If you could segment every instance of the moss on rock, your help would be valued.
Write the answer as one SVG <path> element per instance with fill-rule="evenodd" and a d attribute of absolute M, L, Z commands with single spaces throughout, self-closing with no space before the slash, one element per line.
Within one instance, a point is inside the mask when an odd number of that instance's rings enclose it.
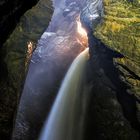
<path fill-rule="evenodd" d="M 121 0 L 104 0 L 104 13 L 103 22 L 99 25 L 97 27 L 94 34 L 97 38 L 101 39 L 102 42 L 114 50 L 124 55 L 124 59 L 114 59 L 114 60 L 119 66 L 118 68 L 124 73 L 126 81 L 132 88 L 133 93 L 137 95 L 135 96 L 139 96 L 140 90 L 140 41 L 140 1 L 138 0 L 133 1 Z"/>

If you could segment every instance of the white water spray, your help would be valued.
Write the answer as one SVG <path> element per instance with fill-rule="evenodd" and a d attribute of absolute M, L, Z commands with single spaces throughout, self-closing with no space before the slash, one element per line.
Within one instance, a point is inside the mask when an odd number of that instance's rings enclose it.
<path fill-rule="evenodd" d="M 88 48 L 80 54 L 74 61 L 70 67 L 66 75 L 59 91 L 52 109 L 48 119 L 44 127 L 40 137 L 39 140 L 81 140 L 82 138 L 82 134 L 81 134 L 83 130 L 82 126 L 83 120 L 83 104 L 80 97 L 82 93 L 81 88 L 82 90 L 82 84 L 84 80 L 84 74 L 88 57 Z"/>

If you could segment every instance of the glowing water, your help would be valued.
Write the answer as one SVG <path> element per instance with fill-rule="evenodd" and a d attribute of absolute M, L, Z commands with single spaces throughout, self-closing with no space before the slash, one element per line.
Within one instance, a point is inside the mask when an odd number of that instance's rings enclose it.
<path fill-rule="evenodd" d="M 87 49 L 81 53 L 74 61 L 70 67 L 65 77 L 57 96 L 53 107 L 47 122 L 46 122 L 41 135 L 40 140 L 81 140 L 82 138 L 81 134 L 82 132 L 82 124 L 83 116 L 82 109 L 80 109 L 82 105 L 81 105 L 79 100 L 80 100 L 82 85 L 84 79 L 84 75 L 86 64 L 86 62 L 88 58 L 88 49 Z"/>

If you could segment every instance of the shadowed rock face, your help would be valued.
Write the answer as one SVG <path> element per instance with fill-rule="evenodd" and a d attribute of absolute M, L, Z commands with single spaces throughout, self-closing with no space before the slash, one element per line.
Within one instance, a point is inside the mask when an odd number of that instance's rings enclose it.
<path fill-rule="evenodd" d="M 7 56 L 2 58 L 5 62 L 5 66 L 4 64 L 5 69 L 1 69 L 4 67 L 0 67 L 0 70 L 4 70 L 2 72 L 4 71 L 5 75 L 2 73 L 2 77 L 0 80 L 0 131 L 0 138 L 2 138 L 5 140 L 10 138 L 11 133 L 13 125 L 13 117 L 16 110 L 19 98 L 21 93 L 21 89 L 24 82 L 24 76 L 26 72 L 25 71 L 27 70 L 27 66 L 25 66 L 27 60 L 28 48 L 28 42 L 33 42 L 33 47 L 34 47 L 37 41 L 47 27 L 51 19 L 52 14 L 53 10 L 51 1 L 41 0 L 40 1 L 35 7 L 34 7 L 23 15 L 19 23 L 4 45 L 3 50 L 2 52 Z"/>
<path fill-rule="evenodd" d="M 87 76 L 88 82 L 88 86 L 91 91 L 89 95 L 89 105 L 87 111 L 87 116 L 86 120 L 88 120 L 85 127 L 86 128 L 85 135 L 85 139 L 93 140 L 94 139 L 100 140 L 113 139 L 119 140 L 120 139 L 131 140 L 135 139 L 138 140 L 139 138 L 139 134 L 140 124 L 137 117 L 136 101 L 137 101 L 135 97 L 134 96 L 129 94 L 128 91 L 130 87 L 120 79 L 121 73 L 119 69 L 114 65 L 113 60 L 115 58 L 121 58 L 124 56 L 119 53 L 112 50 L 105 46 L 101 41 L 97 39 L 91 34 L 89 34 L 89 42 L 90 52 L 91 56 L 88 65 Z"/>
<path fill-rule="evenodd" d="M 9 34 L 14 29 L 16 25 L 19 20 L 20 16 L 27 10 L 37 3 L 38 0 L 29 0 L 31 1 L 25 0 L 1 0 L 0 3 L 0 45 L 6 40 Z"/>
<path fill-rule="evenodd" d="M 5 57 L 6 52 L 4 47 L 3 46 L 4 43 L 10 35 L 16 26 L 19 22 L 20 17 L 29 9 L 33 6 L 39 1 L 37 0 L 29 0 L 31 1 L 25 0 L 1 0 L 0 3 L 0 68 L 1 66 L 0 73 L 0 81 L 2 77 L 3 78 L 6 78 L 7 73 L 5 64 L 4 63 L 3 57 Z"/>

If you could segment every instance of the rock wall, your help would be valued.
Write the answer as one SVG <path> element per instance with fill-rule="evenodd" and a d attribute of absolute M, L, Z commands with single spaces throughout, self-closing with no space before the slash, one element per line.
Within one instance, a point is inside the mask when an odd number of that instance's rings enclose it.
<path fill-rule="evenodd" d="M 38 0 L 29 0 L 31 1 L 25 0 L 1 0 L 0 3 L 0 45 L 5 41 L 8 36 L 14 28 L 19 20 L 20 16 L 27 10 L 37 3 Z"/>
<path fill-rule="evenodd" d="M 48 0 L 48 1 L 44 0 L 40 0 L 37 5 L 30 10 L 25 13 L 20 20 L 19 24 L 18 24 L 13 32 L 7 40 L 4 45 L 2 53 L 7 55 L 3 58 L 5 62 L 4 66 L 5 68 L 4 70 L 5 76 L 2 77 L 0 81 L 0 89 L 1 93 L 0 98 L 1 102 L 0 103 L 0 138 L 6 139 L 10 139 L 11 131 L 12 133 L 13 121 L 14 113 L 16 112 L 16 108 L 17 106 L 24 81 L 24 77 L 27 69 L 28 59 L 30 59 L 30 56 L 35 46 L 35 45 L 42 34 L 47 27 L 51 19 L 51 17 L 53 10 L 52 6 L 52 2 Z"/>
<path fill-rule="evenodd" d="M 111 82 L 115 87 L 110 89 L 113 89 L 122 108 L 123 114 L 127 120 L 128 120 L 132 127 L 138 131 L 140 130 L 140 120 L 139 116 L 140 108 L 139 110 L 140 102 L 140 65 L 139 61 L 140 53 L 140 48 L 139 24 L 140 20 L 139 15 L 139 1 L 129 1 L 129 2 L 122 0 L 115 1 L 109 0 L 104 0 L 104 13 L 103 22 L 97 26 L 95 30 L 94 35 L 97 39 L 99 43 L 96 44 L 96 50 L 90 52 L 97 52 L 93 56 L 97 57 L 101 60 L 95 59 L 99 61 L 99 64 L 102 70 L 100 75 L 106 75 L 111 81 Z M 109 50 L 118 53 L 119 55 L 112 55 L 105 50 Z M 127 135 L 125 139 L 133 139 L 131 136 Z M 105 49 L 101 46 L 106 46 Z M 103 60 L 102 57 L 106 57 Z M 91 60 L 94 61 L 95 58 Z M 100 81 L 104 81 L 104 79 Z"/>
<path fill-rule="evenodd" d="M 90 90 L 88 106 L 87 111 L 87 116 L 85 120 L 87 120 L 85 127 L 85 139 L 91 140 L 95 139 L 100 140 L 100 139 L 104 140 L 113 139 L 117 140 L 121 139 L 128 140 L 134 140 L 132 139 L 138 140 L 139 138 L 139 132 L 140 124 L 137 119 L 136 100 L 134 96 L 129 94 L 128 93 L 127 91 L 129 88 L 126 83 L 123 82 L 120 78 L 121 73 L 116 67 L 113 62 L 114 57 L 115 58 L 121 58 L 123 55 L 110 49 L 103 44 L 100 40 L 96 38 L 91 34 L 89 34 L 90 59 L 88 63 L 87 72 L 88 86 L 86 88 Z"/>
<path fill-rule="evenodd" d="M 140 8 L 139 10 L 140 2 L 137 0 L 128 2 L 124 0 L 113 1 L 111 0 L 105 0 L 104 3 L 105 9 L 105 13 L 103 22 L 97 27 L 95 32 L 94 35 L 98 38 L 110 48 L 111 48 L 122 54 L 124 56 L 121 58 L 114 58 L 114 62 L 122 73 L 121 78 L 125 83 L 131 87 L 128 90 L 129 94 L 133 94 L 138 100 L 139 103 L 140 101 L 140 58 L 140 25 L 139 27 L 140 21 L 140 16 L 139 18 Z"/>
<path fill-rule="evenodd" d="M 104 3 L 105 7 L 105 11 L 104 20 L 102 24 L 98 26 L 96 30 L 95 35 L 99 38 L 109 46 L 117 51 L 121 53 L 128 59 L 129 63 L 132 63 L 133 60 L 134 65 L 140 66 L 140 59 L 139 61 L 140 53 L 140 47 L 139 42 L 140 40 L 139 35 L 140 37 L 139 30 L 140 32 L 139 24 L 140 20 L 139 15 L 140 11 L 138 7 L 139 7 L 139 4 L 136 5 L 132 3 L 128 3 L 122 0 L 120 0 L 116 2 L 110 1 L 105 1 Z M 139 76 L 140 76 L 138 69 L 134 69 L 135 73 Z M 129 69 L 133 69 L 134 68 L 129 65 Z"/>

